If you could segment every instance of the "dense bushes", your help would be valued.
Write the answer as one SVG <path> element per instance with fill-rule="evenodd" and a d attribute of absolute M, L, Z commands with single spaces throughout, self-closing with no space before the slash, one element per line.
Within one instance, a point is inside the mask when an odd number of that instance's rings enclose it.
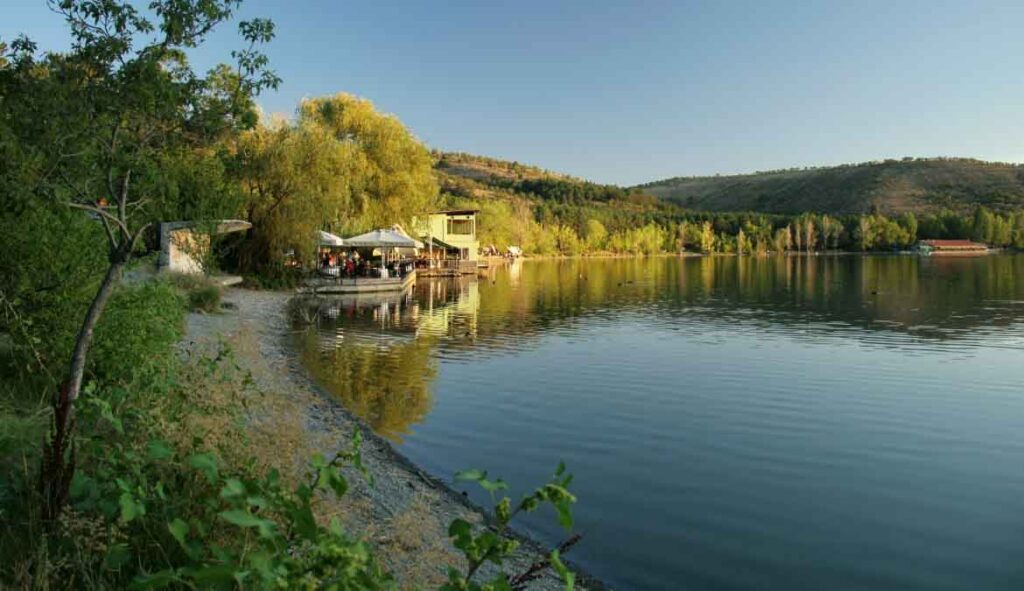
<path fill-rule="evenodd" d="M 184 301 L 171 284 L 163 281 L 148 281 L 143 283 L 126 285 L 119 289 L 112 298 L 105 313 L 97 327 L 91 355 L 91 368 L 96 379 L 107 383 L 129 381 L 134 373 L 159 361 L 169 353 L 172 344 L 180 340 L 184 327 Z"/>

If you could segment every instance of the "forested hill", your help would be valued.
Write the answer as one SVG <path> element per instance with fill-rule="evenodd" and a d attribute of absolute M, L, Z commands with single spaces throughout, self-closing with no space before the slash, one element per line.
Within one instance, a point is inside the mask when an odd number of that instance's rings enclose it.
<path fill-rule="evenodd" d="M 971 239 L 998 247 L 1012 246 L 1024 249 L 1024 166 L 962 159 L 901 160 L 814 169 L 781 171 L 722 177 L 681 178 L 628 188 L 594 183 L 518 163 L 461 154 L 434 153 L 435 169 L 445 206 L 479 208 L 478 229 L 482 245 L 521 245 L 531 254 L 602 252 L 652 253 L 681 250 L 746 253 L 824 248 L 862 251 L 910 248 L 918 238 Z"/>
<path fill-rule="evenodd" d="M 594 183 L 572 176 L 517 162 L 461 153 L 445 152 L 434 152 L 436 168 L 443 192 L 470 198 L 493 197 L 496 190 L 507 195 L 517 195 L 554 204 L 569 205 L 588 205 L 630 202 L 635 205 L 675 208 L 674 204 L 663 204 L 656 198 L 639 189 Z"/>
<path fill-rule="evenodd" d="M 781 170 L 740 175 L 697 177 L 678 177 L 639 185 L 636 189 L 694 210 L 713 211 L 754 211 L 767 213 L 796 214 L 804 212 L 826 213 L 835 215 L 877 212 L 889 214 L 908 212 L 931 213 L 946 209 L 967 213 L 980 204 L 1001 212 L 1024 207 L 1024 166 L 967 159 L 949 158 L 915 159 L 901 159 L 831 167 Z"/>

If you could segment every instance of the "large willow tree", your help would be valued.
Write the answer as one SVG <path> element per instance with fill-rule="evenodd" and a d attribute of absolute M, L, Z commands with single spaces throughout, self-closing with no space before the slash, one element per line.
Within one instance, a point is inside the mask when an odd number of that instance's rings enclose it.
<path fill-rule="evenodd" d="M 283 254 L 293 250 L 299 258 L 308 258 L 315 247 L 316 230 L 327 229 L 342 234 L 360 232 L 397 223 L 407 224 L 413 216 L 424 213 L 436 205 L 438 190 L 429 150 L 407 130 L 396 117 L 378 112 L 370 101 L 346 94 L 302 101 L 295 122 L 272 121 L 242 135 L 237 144 L 239 170 L 248 200 L 245 214 L 254 227 L 237 256 L 244 271 L 271 272 L 279 268 Z"/>

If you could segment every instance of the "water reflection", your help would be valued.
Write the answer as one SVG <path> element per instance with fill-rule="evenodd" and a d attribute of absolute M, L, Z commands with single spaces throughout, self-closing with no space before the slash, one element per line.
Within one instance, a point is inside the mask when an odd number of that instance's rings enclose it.
<path fill-rule="evenodd" d="M 488 269 L 478 278 L 422 280 L 403 295 L 368 295 L 296 300 L 294 308 L 303 360 L 318 381 L 379 432 L 398 442 L 431 411 L 431 386 L 440 362 L 463 362 L 528 350 L 546 333 L 571 335 L 582 326 L 625 321 L 703 338 L 722 326 L 733 332 L 803 334 L 810 338 L 853 338 L 868 346 L 902 348 L 917 341 L 935 348 L 968 347 L 974 343 L 1013 348 L 1024 346 L 1021 331 L 1005 331 L 1024 317 L 1024 256 L 1005 255 L 974 258 L 890 256 L 833 256 L 746 258 L 731 257 L 522 261 Z"/>
<path fill-rule="evenodd" d="M 573 557 L 618 588 L 641 589 L 1019 589 L 1024 581 L 1017 557 L 1024 525 L 1024 444 L 1019 417 L 1024 415 L 1024 256 L 1002 255 L 967 259 L 905 257 L 672 258 L 528 261 L 487 270 L 478 279 L 422 281 L 403 296 L 296 300 L 294 313 L 303 361 L 317 380 L 421 466 L 442 476 L 467 467 L 485 467 L 515 485 L 543 481 L 559 458 L 572 467 L 581 499 L 576 520 L 588 535 Z M 561 535 L 549 521 L 526 518 L 526 527 L 549 543 Z"/>

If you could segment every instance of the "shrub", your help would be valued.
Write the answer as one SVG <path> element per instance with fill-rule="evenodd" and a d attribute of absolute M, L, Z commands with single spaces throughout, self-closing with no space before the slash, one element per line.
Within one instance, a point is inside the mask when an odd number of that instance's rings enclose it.
<path fill-rule="evenodd" d="M 167 281 L 149 281 L 139 284 L 122 286 L 112 297 L 96 329 L 94 341 L 90 350 L 91 368 L 94 377 L 106 383 L 124 383 L 130 381 L 140 372 L 151 368 L 172 353 L 172 346 L 182 338 L 184 326 L 184 303 L 181 297 Z"/>
<path fill-rule="evenodd" d="M 213 284 L 209 284 L 204 286 L 198 287 L 188 292 L 188 303 L 190 311 L 213 312 L 219 309 L 222 295 L 220 286 Z"/>

